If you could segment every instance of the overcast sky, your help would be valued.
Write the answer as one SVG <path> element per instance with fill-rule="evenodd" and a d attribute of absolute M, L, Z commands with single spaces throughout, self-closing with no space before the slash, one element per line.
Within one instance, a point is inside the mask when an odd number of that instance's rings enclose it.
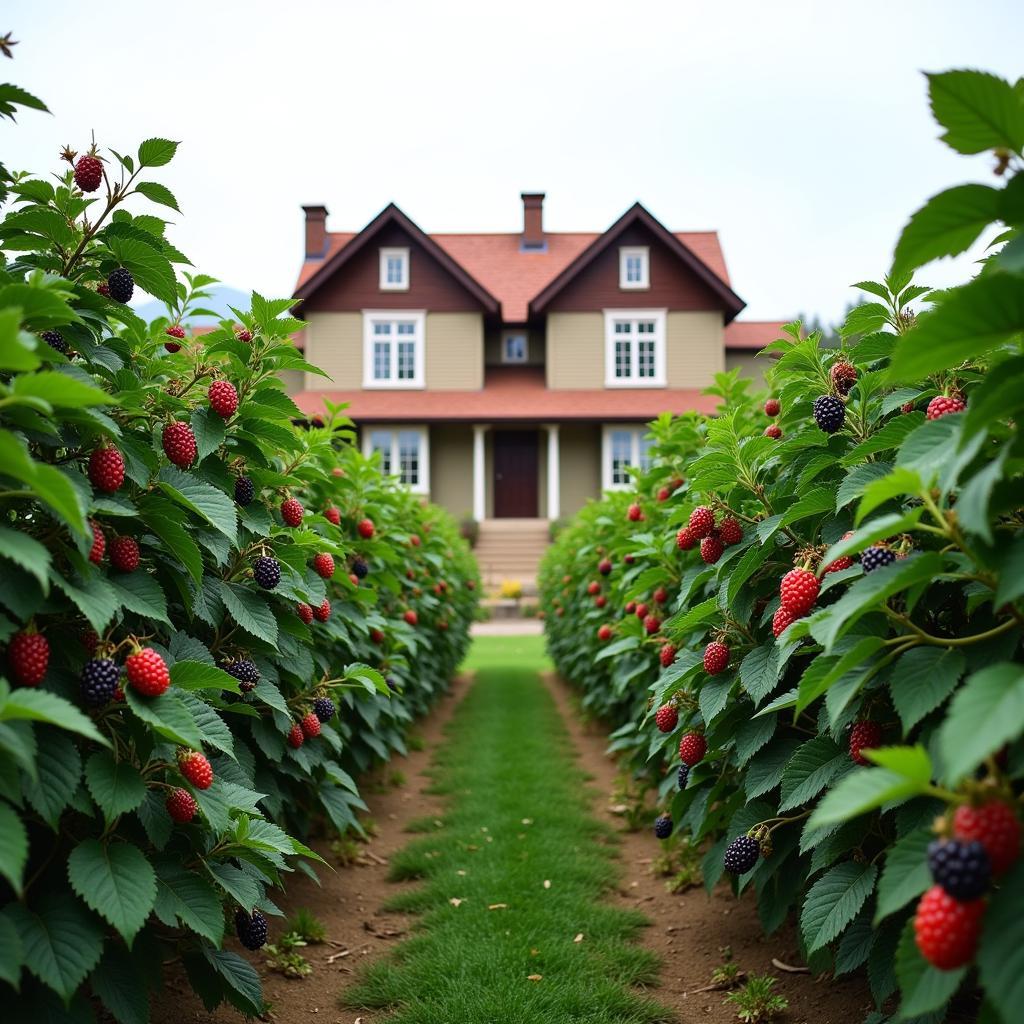
<path fill-rule="evenodd" d="M 381 0 L 205 0 L 5 1 L 0 21 L 20 42 L 4 76 L 43 97 L 55 116 L 26 112 L 16 126 L 0 125 L 0 146 L 9 167 L 57 171 L 60 144 L 85 148 L 94 129 L 99 144 L 132 153 L 140 139 L 156 135 L 183 140 L 176 160 L 157 175 L 177 196 L 183 212 L 168 234 L 199 268 L 236 287 L 290 295 L 301 256 L 301 203 L 326 203 L 332 230 L 359 229 L 392 199 L 426 231 L 519 230 L 521 190 L 546 190 L 545 223 L 551 230 L 599 230 L 637 199 L 672 230 L 719 229 L 736 291 L 749 303 L 743 317 L 771 319 L 809 310 L 833 319 L 854 295 L 850 283 L 884 273 L 901 225 L 927 197 L 951 183 L 990 179 L 988 158 L 958 158 L 939 143 L 927 106 L 923 71 L 976 66 L 1014 78 L 1024 73 L 1024 3 L 999 0 L 863 0 L 672 2 Z M 944 285 L 972 270 L 963 262 L 934 266 L 921 280 Z"/>

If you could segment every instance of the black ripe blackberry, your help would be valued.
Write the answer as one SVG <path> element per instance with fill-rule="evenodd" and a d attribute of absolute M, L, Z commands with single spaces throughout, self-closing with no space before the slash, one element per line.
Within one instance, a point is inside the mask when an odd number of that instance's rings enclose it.
<path fill-rule="evenodd" d="M 665 840 L 671 836 L 673 829 L 673 823 L 671 818 L 668 814 L 657 817 L 654 823 L 654 832 L 656 837 L 660 840 Z"/>
<path fill-rule="evenodd" d="M 61 333 L 56 330 L 48 330 L 40 333 L 40 338 L 46 342 L 49 346 L 62 354 L 67 355 L 70 350 L 68 344 Z"/>
<path fill-rule="evenodd" d="M 932 842 L 928 848 L 928 865 L 934 880 L 953 899 L 964 902 L 978 899 L 986 893 L 990 884 L 992 871 L 989 855 L 981 842 L 952 839 L 940 839 Z"/>
<path fill-rule="evenodd" d="M 134 280 L 130 271 L 123 267 L 119 267 L 110 273 L 107 282 L 110 297 L 119 303 L 126 303 L 132 298 L 134 287 Z"/>
<path fill-rule="evenodd" d="M 724 866 L 726 871 L 736 875 L 744 874 L 752 869 L 758 860 L 759 848 L 757 841 L 746 835 L 742 835 L 734 839 L 727 847 L 724 856 Z"/>
<path fill-rule="evenodd" d="M 678 788 L 681 790 L 686 788 L 690 768 L 687 764 L 683 763 L 679 765 L 678 774 Z"/>
<path fill-rule="evenodd" d="M 246 476 L 240 476 L 235 480 L 234 496 L 236 503 L 240 506 L 248 506 L 253 500 L 255 493 L 255 489 L 252 480 Z"/>
<path fill-rule="evenodd" d="M 314 699 L 312 707 L 313 711 L 321 723 L 326 722 L 333 718 L 336 712 L 336 707 L 331 699 L 324 697 Z"/>
<path fill-rule="evenodd" d="M 255 581 L 263 590 L 274 590 L 281 581 L 281 569 L 277 560 L 268 556 L 258 556 L 253 563 L 253 572 Z"/>
<path fill-rule="evenodd" d="M 353 561 L 352 568 L 353 573 L 360 579 L 365 578 L 369 572 L 369 567 L 366 561 L 360 558 L 358 558 Z"/>
<path fill-rule="evenodd" d="M 86 662 L 80 676 L 82 697 L 85 704 L 91 707 L 100 707 L 110 702 L 114 697 L 120 677 L 120 667 L 112 660 L 105 657 Z"/>
<path fill-rule="evenodd" d="M 385 679 L 385 683 L 389 691 L 394 692 L 398 692 L 398 687 L 395 679 L 388 675 Z"/>
<path fill-rule="evenodd" d="M 841 400 L 831 395 L 826 395 L 817 397 L 813 404 L 813 414 L 816 422 L 820 429 L 831 435 L 842 427 L 845 420 L 845 406 Z"/>
<path fill-rule="evenodd" d="M 238 909 L 235 915 L 235 921 L 236 933 L 243 946 L 250 950 L 258 950 L 267 942 L 268 928 L 266 918 L 258 909 L 254 909 L 251 915 L 242 909 Z"/>
<path fill-rule="evenodd" d="M 873 546 L 865 550 L 861 556 L 861 562 L 862 568 L 865 573 L 871 572 L 883 566 L 892 564 L 896 559 L 896 555 L 889 548 L 878 546 Z"/>
<path fill-rule="evenodd" d="M 240 690 L 244 693 L 250 692 L 257 684 L 260 678 L 260 673 L 255 663 L 247 659 L 239 659 L 226 663 L 223 667 L 226 672 L 240 681 Z"/>

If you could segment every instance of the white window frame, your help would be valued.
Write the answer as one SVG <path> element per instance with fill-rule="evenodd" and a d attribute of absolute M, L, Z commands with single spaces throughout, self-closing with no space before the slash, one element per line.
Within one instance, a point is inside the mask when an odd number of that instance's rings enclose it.
<path fill-rule="evenodd" d="M 667 311 L 663 309 L 605 309 L 604 313 L 605 323 L 605 386 L 609 388 L 666 387 L 666 331 Z M 630 366 L 631 372 L 629 377 L 616 377 L 615 372 L 615 350 L 616 340 L 615 325 L 617 321 L 654 321 L 653 339 L 655 344 L 654 353 L 655 364 L 653 377 L 639 377 L 636 373 L 638 364 L 637 335 L 634 330 L 632 338 Z"/>
<path fill-rule="evenodd" d="M 642 290 L 650 288 L 649 255 L 649 246 L 634 246 L 630 247 L 619 247 L 619 285 L 621 290 Z M 628 280 L 627 271 L 628 263 L 631 258 L 639 258 L 641 274 L 637 281 Z"/>
<path fill-rule="evenodd" d="M 363 310 L 363 388 L 368 389 L 424 389 L 425 338 L 425 320 L 426 314 L 424 310 Z M 414 321 L 415 329 L 411 339 L 414 343 L 414 376 L 410 379 L 398 380 L 397 375 L 397 334 L 393 333 L 390 338 L 392 345 L 390 364 L 391 377 L 382 380 L 374 377 L 374 343 L 376 339 L 374 333 L 374 323 L 400 321 Z"/>
<path fill-rule="evenodd" d="M 407 432 L 417 433 L 419 437 L 419 478 L 416 484 L 406 484 L 411 492 L 419 494 L 429 494 L 430 476 L 430 459 L 429 430 L 427 426 L 422 424 L 373 424 L 362 427 L 362 453 L 369 459 L 373 454 L 372 438 L 374 434 L 385 433 L 390 435 L 393 464 L 399 447 L 399 434 Z M 401 474 L 392 471 L 391 476 L 398 478 Z"/>
<path fill-rule="evenodd" d="M 410 253 L 408 247 L 388 247 L 379 249 L 379 287 L 381 291 L 408 291 L 410 284 Z M 402 276 L 400 281 L 392 282 L 388 280 L 388 261 L 394 258 L 400 258 L 402 267 Z"/>
<path fill-rule="evenodd" d="M 529 335 L 527 331 L 508 330 L 502 332 L 501 339 L 501 363 L 509 365 L 521 365 L 529 362 Z M 512 359 L 508 357 L 507 344 L 508 340 L 514 337 L 521 337 L 524 343 L 522 359 Z"/>
<path fill-rule="evenodd" d="M 641 442 L 649 432 L 647 426 L 643 424 L 619 423 L 603 425 L 602 432 L 601 466 L 602 470 L 602 489 L 608 491 L 618 491 L 632 489 L 632 482 L 615 482 L 613 478 L 612 455 L 612 434 L 619 432 L 628 432 L 631 436 L 631 452 L 629 465 L 639 468 L 641 457 Z"/>

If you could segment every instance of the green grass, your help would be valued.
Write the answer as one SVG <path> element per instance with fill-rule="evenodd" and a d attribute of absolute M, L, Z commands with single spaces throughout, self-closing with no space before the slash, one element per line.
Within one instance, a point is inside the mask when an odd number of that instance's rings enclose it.
<path fill-rule="evenodd" d="M 535 671 L 546 671 L 554 668 L 546 655 L 543 635 L 537 635 L 479 636 L 474 639 L 466 659 L 461 667 L 462 671 L 477 672 L 483 669 L 513 667 Z"/>
<path fill-rule="evenodd" d="M 397 948 L 390 958 L 368 966 L 344 1002 L 352 1008 L 390 1008 L 392 1024 L 569 1024 L 651 1024 L 673 1017 L 632 987 L 655 982 L 656 956 L 634 944 L 644 917 L 606 905 L 601 898 L 617 878 L 614 834 L 589 816 L 583 776 L 572 760 L 569 740 L 552 699 L 534 671 L 543 664 L 540 637 L 479 638 L 471 662 L 505 666 L 483 668 L 448 726 L 447 739 L 435 757 L 434 790 L 447 796 L 442 828 L 413 842 L 392 859 L 392 878 L 424 880 L 391 901 L 393 908 L 424 914 L 414 937 Z M 513 660 L 509 647 L 521 651 Z"/>

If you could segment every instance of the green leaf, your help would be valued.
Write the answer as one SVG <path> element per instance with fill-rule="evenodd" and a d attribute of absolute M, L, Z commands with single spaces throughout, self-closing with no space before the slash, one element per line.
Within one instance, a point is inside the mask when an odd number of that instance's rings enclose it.
<path fill-rule="evenodd" d="M 233 736 L 230 730 L 216 710 L 193 693 L 185 692 L 179 696 L 189 711 L 206 744 L 214 746 L 234 758 Z"/>
<path fill-rule="evenodd" d="M 203 559 L 199 548 L 188 531 L 180 522 L 180 513 L 177 507 L 171 502 L 161 498 L 148 497 L 139 502 L 141 518 L 148 528 L 167 545 L 171 552 L 184 566 L 191 576 L 197 583 L 201 581 L 203 572 Z"/>
<path fill-rule="evenodd" d="M 171 742 L 193 748 L 199 748 L 202 743 L 202 736 L 192 716 L 179 695 L 172 689 L 157 697 L 148 697 L 138 694 L 130 685 L 124 690 L 128 706 L 136 716 L 153 727 L 159 734 Z"/>
<path fill-rule="evenodd" d="M 78 534 L 84 535 L 86 531 L 84 511 L 78 493 L 68 479 L 54 467 L 33 460 L 21 440 L 8 431 L 0 430 L 0 463 L 4 473 L 27 485 L 39 500 L 48 506 Z"/>
<path fill-rule="evenodd" d="M 808 802 L 830 784 L 837 774 L 847 768 L 850 762 L 848 753 L 843 751 L 829 736 L 818 736 L 802 744 L 792 756 L 782 776 L 780 812 Z"/>
<path fill-rule="evenodd" d="M 49 580 L 48 575 L 51 559 L 50 553 L 46 547 L 23 532 L 0 526 L 0 557 L 9 559 L 30 573 L 37 579 L 44 596 L 49 593 Z"/>
<path fill-rule="evenodd" d="M 879 881 L 877 904 L 874 921 L 876 925 L 886 917 L 901 909 L 908 903 L 922 894 L 932 884 L 927 859 L 927 848 L 934 836 L 930 829 L 922 828 L 909 833 L 889 849 L 886 855 L 884 867 Z"/>
<path fill-rule="evenodd" d="M 227 690 L 235 693 L 239 693 L 239 680 L 215 666 L 196 661 L 177 661 L 170 669 L 171 683 L 179 689 L 190 691 L 208 689 L 219 690 Z"/>
<path fill-rule="evenodd" d="M 0 913 L 0 981 L 4 981 L 13 988 L 18 988 L 23 962 L 23 953 L 21 941 L 18 931 L 12 919 Z"/>
<path fill-rule="evenodd" d="M 87 580 L 76 579 L 74 583 L 58 574 L 55 570 L 51 569 L 51 583 L 64 593 L 78 608 L 96 631 L 100 633 L 104 632 L 116 613 L 119 606 L 115 591 L 106 579 L 100 576 L 90 576 Z"/>
<path fill-rule="evenodd" d="M 65 1001 L 69 1001 L 85 978 L 99 960 L 103 950 L 103 931 L 97 919 L 68 891 L 46 893 L 32 909 L 20 903 L 9 904 L 4 912 L 18 931 L 25 965 L 43 984 L 51 988 Z"/>
<path fill-rule="evenodd" d="M 860 668 L 862 677 L 867 675 L 870 670 L 872 657 L 882 645 L 882 640 L 874 635 L 844 640 L 844 645 L 855 640 L 851 649 L 847 651 L 830 664 L 828 659 L 820 657 L 814 660 L 800 680 L 797 710 L 803 710 L 825 693 L 837 682 L 849 673 L 853 673 Z M 816 671 L 819 665 L 824 665 L 824 670 Z M 860 686 L 859 681 L 853 684 Z"/>
<path fill-rule="evenodd" d="M 160 138 L 152 138 L 141 143 L 138 152 L 138 160 L 140 167 L 156 167 L 168 164 L 173 158 L 179 143 Z"/>
<path fill-rule="evenodd" d="M 245 586 L 223 581 L 218 592 L 226 609 L 242 629 L 254 636 L 276 647 L 278 633 L 276 620 L 265 599 Z"/>
<path fill-rule="evenodd" d="M 920 495 L 925 488 L 919 474 L 912 469 L 905 467 L 895 467 L 885 476 L 871 483 L 865 489 L 855 517 L 855 525 L 859 525 L 868 514 L 884 503 L 898 497 Z"/>
<path fill-rule="evenodd" d="M 881 806 L 905 800 L 926 791 L 928 782 L 884 768 L 853 771 L 840 782 L 821 800 L 808 822 L 808 828 L 813 829 L 850 819 Z M 921 754 L 927 762 L 927 754 L 921 749 Z"/>
<path fill-rule="evenodd" d="M 971 675 L 955 695 L 939 734 L 939 743 L 947 782 L 954 784 L 970 773 L 987 757 L 1024 731 L 1024 665 L 1006 662 L 989 666 Z"/>
<path fill-rule="evenodd" d="M 956 686 L 965 669 L 965 658 L 960 652 L 950 649 L 929 646 L 911 649 L 899 658 L 890 672 L 889 686 L 894 706 L 900 717 L 905 735 L 928 714 L 941 704 Z"/>
<path fill-rule="evenodd" d="M 234 865 L 229 863 L 207 863 L 206 867 L 215 880 L 241 907 L 251 911 L 262 898 L 262 893 L 260 887 L 252 876 Z"/>
<path fill-rule="evenodd" d="M 92 721 L 67 700 L 47 690 L 36 690 L 24 687 L 8 690 L 5 684 L 0 683 L 0 721 L 25 720 L 44 722 L 84 736 L 104 746 L 109 745 L 107 740 L 96 728 Z"/>
<path fill-rule="evenodd" d="M 763 645 L 752 650 L 745 656 L 740 666 L 739 675 L 741 684 L 757 705 L 778 685 L 780 670 L 778 659 L 778 648 L 773 645 Z"/>
<path fill-rule="evenodd" d="M 134 187 L 136 191 L 153 202 L 170 208 L 180 212 L 175 195 L 165 186 L 155 182 L 137 182 Z"/>
<path fill-rule="evenodd" d="M 966 973 L 966 967 L 950 971 L 941 971 L 924 960 L 915 942 L 913 921 L 908 921 L 901 934 L 895 957 L 895 969 L 902 996 L 900 1011 L 901 1019 L 915 1018 L 940 1009 L 945 1006 L 960 985 Z"/>
<path fill-rule="evenodd" d="M 947 72 L 928 74 L 930 103 L 934 117 L 946 130 L 941 140 L 958 152 L 970 155 L 1003 147 L 1018 153 L 1024 145 L 1024 105 L 1011 84 L 995 75 L 975 70 L 952 70 Z"/>
<path fill-rule="evenodd" d="M 224 927 L 224 916 L 220 900 L 212 885 L 201 876 L 173 862 L 161 861 L 157 866 L 157 893 L 154 911 L 161 922 L 171 928 L 179 923 L 218 945 L 222 942 Z"/>
<path fill-rule="evenodd" d="M 769 792 L 779 784 L 790 759 L 800 744 L 799 740 L 789 737 L 785 737 L 773 741 L 770 746 L 754 758 L 747 767 L 744 780 L 747 799 L 752 800 Z"/>
<path fill-rule="evenodd" d="M 140 773 L 133 765 L 125 761 L 116 761 L 110 751 L 101 751 L 90 756 L 85 767 L 85 780 L 90 793 L 103 812 L 107 820 L 111 821 L 120 815 L 136 809 L 145 800 L 146 788 Z"/>
<path fill-rule="evenodd" d="M 809 955 L 835 939 L 856 916 L 874 889 L 877 870 L 874 865 L 846 862 L 834 866 L 812 886 L 805 899 L 801 915 L 801 930 Z"/>
<path fill-rule="evenodd" d="M 51 730 L 42 730 L 38 740 L 37 779 L 26 779 L 23 783 L 23 791 L 30 804 L 51 827 L 56 831 L 62 813 L 78 788 L 82 770 L 80 755 L 74 742 L 67 734 Z"/>
<path fill-rule="evenodd" d="M 962 487 L 956 508 L 959 524 L 968 532 L 978 535 L 990 545 L 993 541 L 989 510 L 989 504 L 993 490 L 1003 479 L 1005 462 L 1011 451 L 1011 444 L 1002 446 L 997 456 L 971 477 Z"/>
<path fill-rule="evenodd" d="M 153 575 L 144 571 L 136 571 L 131 573 L 112 576 L 108 581 L 113 588 L 120 605 L 126 610 L 155 621 L 171 624 L 167 610 L 167 600 L 165 594 Z"/>
<path fill-rule="evenodd" d="M 219 448 L 224 442 L 226 433 L 224 419 L 212 410 L 206 407 L 197 407 L 192 413 L 190 420 L 197 443 L 197 456 L 196 461 L 200 462 Z"/>
<path fill-rule="evenodd" d="M 200 479 L 173 467 L 165 467 L 160 470 L 159 477 L 160 486 L 173 500 L 190 509 L 223 534 L 234 544 L 237 533 L 237 519 L 234 502 L 222 491 Z"/>
<path fill-rule="evenodd" d="M 21 894 L 23 872 L 28 856 L 28 835 L 22 820 L 15 810 L 6 803 L 0 803 L 0 874 L 7 879 L 17 894 Z"/>
<path fill-rule="evenodd" d="M 107 244 L 119 262 L 131 272 L 137 286 L 168 305 L 174 305 L 177 300 L 176 279 L 172 265 L 166 256 L 156 250 L 152 245 L 137 238 L 115 235 L 104 238 Z"/>
<path fill-rule="evenodd" d="M 969 184 L 949 189 L 933 197 L 913 215 L 903 230 L 894 254 L 893 266 L 903 271 L 909 271 L 942 257 L 958 255 L 970 247 L 989 224 L 999 218 L 999 191 L 979 184 Z"/>
<path fill-rule="evenodd" d="M 14 395 L 37 398 L 55 407 L 62 408 L 83 408 L 104 405 L 117 404 L 117 399 L 101 389 L 68 374 L 55 371 L 40 371 L 32 374 L 23 374 L 14 378 L 12 389 Z"/>
<path fill-rule="evenodd" d="M 153 909 L 156 896 L 156 878 L 150 863 L 137 847 L 127 842 L 112 842 L 106 845 L 95 839 L 87 839 L 73 849 L 68 860 L 68 877 L 73 889 L 90 907 L 106 919 L 130 945 Z"/>
<path fill-rule="evenodd" d="M 213 949 L 204 946 L 202 951 L 208 962 L 229 986 L 228 997 L 233 1005 L 247 1015 L 263 1016 L 262 990 L 259 975 L 249 962 L 232 951 Z"/>
<path fill-rule="evenodd" d="M 107 947 L 99 964 L 90 977 L 90 986 L 119 1024 L 149 1024 L 149 992 L 132 958 L 123 948 L 111 943 Z"/>
<path fill-rule="evenodd" d="M 999 891 L 986 912 L 977 960 L 982 987 L 1007 1024 L 1018 1016 L 1020 1008 L 1024 1003 L 1024 916 L 1020 913 L 1024 902 L 1024 865 L 1019 863 L 1000 882 Z"/>

